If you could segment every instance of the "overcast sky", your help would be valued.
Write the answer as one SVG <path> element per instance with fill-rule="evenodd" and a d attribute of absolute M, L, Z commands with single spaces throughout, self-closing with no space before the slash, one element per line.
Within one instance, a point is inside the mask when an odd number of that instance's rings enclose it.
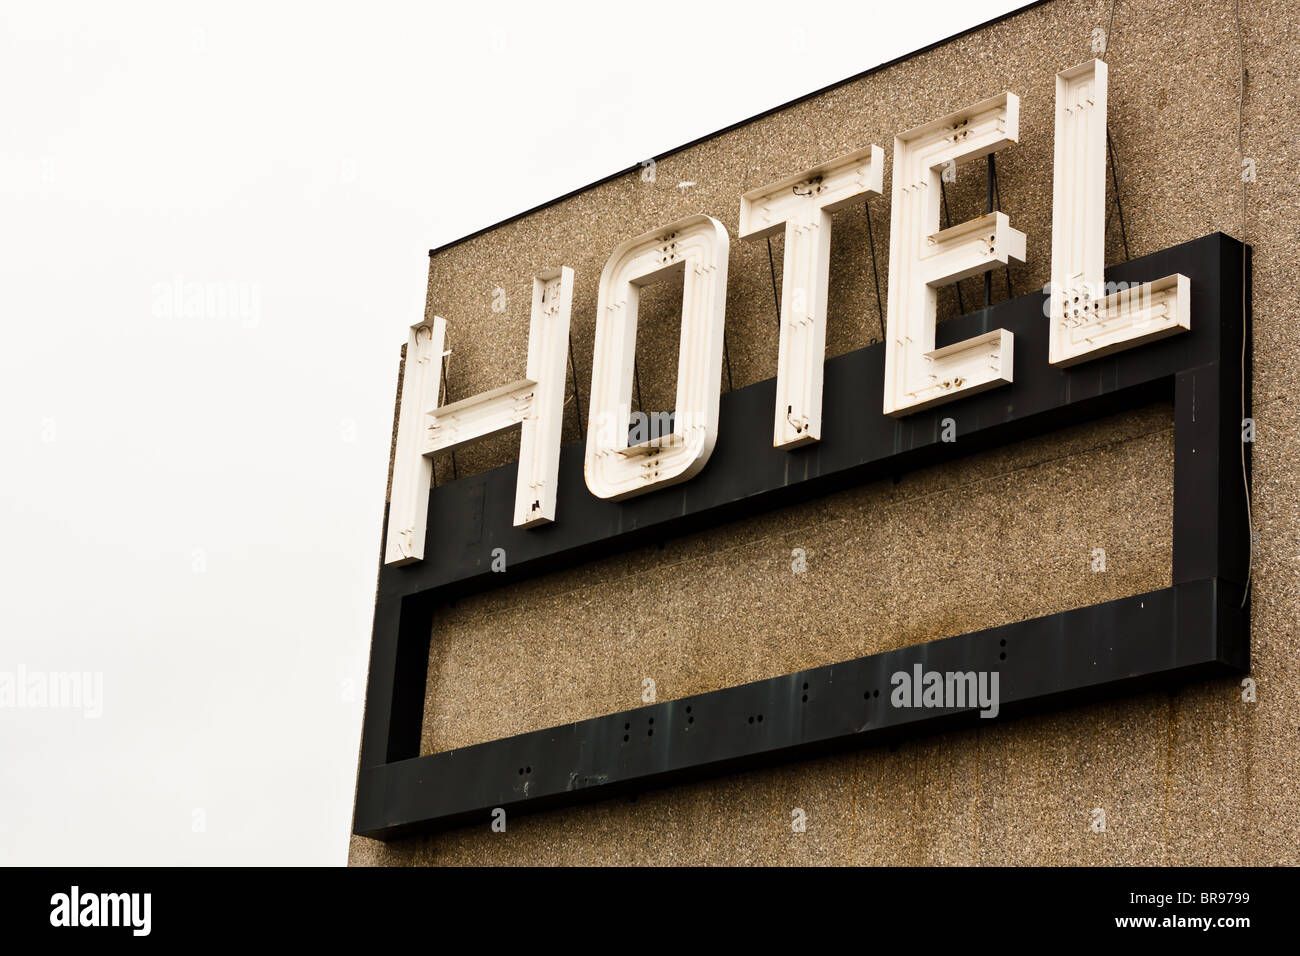
<path fill-rule="evenodd" d="M 0 864 L 345 863 L 347 850 L 398 356 L 408 326 L 423 317 L 428 249 L 727 125 L 1020 6 L 1004 0 L 875 4 L 438 3 L 6 4 L 0 12 L 0 448 Z M 663 77 L 689 74 L 707 94 L 672 96 Z M 62 707 L 40 706 L 40 694 L 61 691 Z"/>

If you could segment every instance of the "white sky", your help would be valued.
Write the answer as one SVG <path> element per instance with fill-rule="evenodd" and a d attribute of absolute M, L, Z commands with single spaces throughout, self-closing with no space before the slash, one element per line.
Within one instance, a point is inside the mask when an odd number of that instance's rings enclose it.
<path fill-rule="evenodd" d="M 406 327 L 422 316 L 429 249 L 683 143 L 1020 6 L 1007 0 L 858 3 L 603 4 L 335 4 L 9 3 L 0 10 L 0 787 L 0 864 L 345 863 L 398 358 Z M 102 675 L 102 700 L 56 709 L 3 703 L 21 671 L 31 684 L 59 671 Z M 667 98 L 663 76 L 689 73 L 708 94 Z"/>

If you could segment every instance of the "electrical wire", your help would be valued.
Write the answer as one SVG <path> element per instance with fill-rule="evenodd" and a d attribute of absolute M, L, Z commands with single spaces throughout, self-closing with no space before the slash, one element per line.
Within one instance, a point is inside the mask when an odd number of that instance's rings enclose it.
<path fill-rule="evenodd" d="M 1243 428 L 1247 417 L 1246 368 L 1249 333 L 1249 322 L 1247 296 L 1248 240 L 1248 182 L 1243 173 L 1241 203 L 1242 215 L 1240 237 L 1243 247 L 1243 272 L 1241 280 L 1241 309 L 1242 337 L 1240 357 L 1240 409 Z M 1248 561 L 1241 604 L 1244 609 L 1249 600 L 1253 579 L 1255 540 L 1251 487 L 1246 457 L 1246 442 L 1243 435 L 1241 443 L 1240 460 L 1245 502 L 1248 536 Z M 1240 10 L 1240 0 L 1234 0 L 1234 15 L 1237 37 L 1239 68 L 1237 132 L 1237 140 L 1240 168 L 1244 172 L 1245 165 L 1244 142 L 1244 100 L 1247 74 L 1244 61 L 1244 36 Z M 1112 176 L 1115 181 L 1117 207 L 1119 207 L 1119 184 L 1121 176 L 1118 156 L 1107 130 L 1107 143 L 1113 165 Z M 1117 0 L 1112 0 L 1105 39 L 1105 45 L 1100 57 L 1104 62 L 1109 53 Z M 1119 209 L 1121 233 L 1127 251 L 1122 209 Z"/>
<path fill-rule="evenodd" d="M 580 401 L 579 386 L 573 351 L 572 336 L 570 336 L 568 343 L 568 355 L 570 371 L 573 377 L 574 385 L 573 397 L 580 440 L 585 442 L 585 436 L 583 430 L 582 414 Z"/>
<path fill-rule="evenodd" d="M 1104 45 L 1100 59 L 1105 61 L 1109 51 L 1111 35 L 1112 31 L 1117 0 L 1112 0 L 1108 22 L 1104 41 Z"/>
<path fill-rule="evenodd" d="M 880 341 L 884 343 L 885 337 L 884 312 L 880 289 L 876 253 L 871 221 L 869 204 L 864 201 L 864 209 L 866 216 L 868 237 L 870 246 L 874 285 L 878 308 L 878 314 L 881 336 Z"/>
<path fill-rule="evenodd" d="M 440 406 L 447 403 L 445 400 L 449 392 L 449 384 L 447 372 L 447 355 L 445 351 L 441 358 L 442 373 L 441 382 L 442 399 L 438 403 Z M 453 480 L 458 480 L 458 471 L 454 446 L 450 452 L 453 474 Z"/>
<path fill-rule="evenodd" d="M 943 179 L 941 174 L 940 181 L 944 228 L 951 228 L 951 217 Z M 960 280 L 956 280 L 954 286 L 958 303 L 958 314 L 962 315 L 966 314 L 964 303 L 961 291 L 961 284 Z"/>
<path fill-rule="evenodd" d="M 1115 193 L 1115 206 L 1118 213 L 1122 241 L 1126 262 L 1130 257 L 1120 195 L 1120 185 L 1122 177 L 1122 165 L 1120 161 L 1107 125 L 1106 139 L 1111 172 Z M 1110 50 L 1117 0 L 1112 0 L 1100 59 L 1105 62 Z M 1105 233 L 1109 232 L 1110 212 L 1108 207 L 1105 224 Z"/>
<path fill-rule="evenodd" d="M 1242 212 L 1241 241 L 1243 245 L 1243 271 L 1241 285 L 1241 305 L 1242 339 L 1240 366 L 1241 396 L 1241 414 L 1243 425 L 1247 416 L 1246 370 L 1248 335 L 1248 320 L 1246 291 L 1248 259 L 1247 233 L 1248 213 L 1248 183 L 1244 173 L 1245 161 L 1243 140 L 1244 136 L 1244 101 L 1246 77 L 1244 62 L 1244 41 L 1240 10 L 1240 0 L 1234 0 L 1234 14 L 1236 23 L 1239 59 L 1239 76 L 1237 141 L 1242 179 Z M 1246 510 L 1248 534 L 1248 563 L 1241 605 L 1244 609 L 1249 599 L 1252 581 L 1255 544 L 1251 490 L 1246 460 L 1246 443 L 1243 435 L 1240 458 Z"/>
<path fill-rule="evenodd" d="M 767 238 L 767 248 L 769 259 L 769 263 L 774 300 L 778 322 L 778 334 L 780 333 L 781 323 L 781 316 L 780 301 L 775 272 L 773 253 L 770 238 Z"/>

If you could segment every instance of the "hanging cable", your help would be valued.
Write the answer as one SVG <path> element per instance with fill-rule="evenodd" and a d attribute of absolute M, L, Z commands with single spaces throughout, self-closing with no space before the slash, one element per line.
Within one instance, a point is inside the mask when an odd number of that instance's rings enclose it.
<path fill-rule="evenodd" d="M 872 228 L 869 203 L 864 202 L 864 210 L 866 214 L 868 236 L 870 245 L 874 284 L 877 301 L 881 337 L 880 341 L 883 342 L 885 338 L 884 313 L 880 289 L 876 253 Z"/>
<path fill-rule="evenodd" d="M 437 472 L 437 464 L 436 459 L 431 463 L 432 485 L 435 489 L 438 485 Z M 440 383 L 440 387 L 445 384 L 445 375 Z M 441 404 L 441 393 L 439 396 L 439 404 Z"/>
<path fill-rule="evenodd" d="M 728 387 L 728 391 L 733 390 L 734 386 L 733 384 L 731 366 L 728 349 L 726 332 L 724 326 L 723 336 L 724 356 L 724 360 L 727 373 Z"/>
<path fill-rule="evenodd" d="M 952 213 L 948 212 L 948 190 L 944 189 L 944 176 L 939 176 L 939 194 L 944 200 L 944 229 L 952 229 L 953 221 Z M 958 280 L 952 284 L 957 290 L 957 310 L 960 315 L 966 315 L 966 304 L 962 299 L 962 281 Z"/>
<path fill-rule="evenodd" d="M 1000 188 L 995 164 L 991 166 L 996 211 L 1001 211 Z M 1008 299 L 1013 298 L 1009 262 L 1004 267 Z M 992 164 L 994 154 L 990 154 L 989 159 Z"/>
<path fill-rule="evenodd" d="M 1115 191 L 1115 205 L 1118 212 L 1121 236 L 1126 262 L 1130 257 L 1120 195 L 1121 169 L 1117 153 L 1114 148 L 1108 124 L 1107 129 L 1107 148 Z M 1112 1 L 1100 59 L 1105 63 L 1110 50 L 1117 0 Z M 1104 228 L 1105 233 L 1108 233 L 1111 214 L 1108 207 Z"/>
<path fill-rule="evenodd" d="M 1241 384 L 1240 408 L 1243 425 L 1247 416 L 1246 367 L 1249 336 L 1249 322 L 1247 292 L 1248 247 L 1247 242 L 1248 210 L 1248 183 L 1243 174 L 1241 203 L 1242 215 L 1240 240 L 1243 246 L 1243 271 L 1241 285 L 1241 306 L 1242 338 L 1240 358 L 1240 378 Z M 1234 0 L 1234 15 L 1237 37 L 1239 67 L 1237 133 L 1237 142 L 1240 166 L 1244 171 L 1244 99 L 1247 74 L 1244 62 L 1244 37 L 1240 11 L 1240 0 Z M 1249 599 L 1253 578 L 1253 562 L 1255 546 L 1251 489 L 1246 459 L 1246 441 L 1241 442 L 1240 462 L 1245 500 L 1248 535 L 1248 562 L 1241 605 L 1244 609 Z M 1119 161 L 1107 128 L 1107 145 L 1116 192 L 1116 202 L 1126 259 L 1129 255 L 1122 210 L 1119 197 Z M 1117 0 L 1112 0 L 1105 44 L 1101 57 L 1104 62 L 1109 52 Z M 1108 211 L 1106 225 L 1108 230 L 1110 217 Z"/>
<path fill-rule="evenodd" d="M 1118 214 L 1118 218 L 1125 258 L 1125 262 L 1131 258 L 1128 245 L 1120 191 L 1120 177 L 1117 153 L 1114 149 L 1108 126 L 1107 131 L 1107 147 L 1109 156 L 1115 195 L 1115 206 Z M 1108 229 L 1109 216 L 1108 212 L 1107 222 Z"/>
<path fill-rule="evenodd" d="M 994 153 L 989 153 L 986 162 L 986 214 L 992 214 L 994 210 L 995 181 L 996 171 Z M 986 310 L 991 306 L 992 284 L 992 273 L 991 269 L 984 272 L 984 299 L 983 306 Z"/>
<path fill-rule="evenodd" d="M 585 441 L 585 436 L 583 432 L 583 428 L 582 415 L 580 401 L 579 386 L 573 352 L 572 337 L 570 335 L 568 343 L 568 355 L 570 372 L 573 378 L 574 386 L 574 391 L 573 395 L 580 441 Z"/>
<path fill-rule="evenodd" d="M 1104 62 L 1109 52 L 1111 34 L 1114 21 L 1115 9 L 1117 4 L 1117 0 L 1112 0 L 1102 53 L 1100 58 Z"/>
<path fill-rule="evenodd" d="M 449 388 L 447 370 L 448 366 L 447 359 L 447 355 L 445 351 L 441 358 L 442 374 L 441 380 L 442 392 L 438 405 L 441 406 L 446 404 L 445 399 L 449 392 Z M 453 471 L 453 480 L 458 480 L 458 472 L 454 447 L 451 451 L 451 459 Z"/>
<path fill-rule="evenodd" d="M 780 331 L 780 300 L 777 287 L 774 264 L 774 260 L 770 238 L 767 238 L 767 247 L 772 286 L 778 324 L 778 336 Z"/>
<path fill-rule="evenodd" d="M 1244 98 L 1247 75 L 1244 63 L 1244 39 L 1240 11 L 1240 0 L 1234 0 L 1234 15 L 1236 24 L 1239 56 L 1239 80 L 1237 138 L 1242 184 L 1242 209 L 1241 240 L 1243 247 L 1243 273 L 1241 279 L 1241 306 L 1242 338 L 1240 368 L 1241 393 L 1240 404 L 1243 425 L 1247 415 L 1246 371 L 1249 319 L 1247 307 L 1247 285 L 1249 262 L 1249 249 L 1247 242 L 1248 206 L 1248 183 L 1245 175 L 1244 136 Z M 1246 511 L 1248 534 L 1248 563 L 1241 607 L 1245 608 L 1250 596 L 1253 574 L 1253 562 L 1255 543 L 1250 483 L 1246 457 L 1246 443 L 1243 436 L 1240 456 Z"/>

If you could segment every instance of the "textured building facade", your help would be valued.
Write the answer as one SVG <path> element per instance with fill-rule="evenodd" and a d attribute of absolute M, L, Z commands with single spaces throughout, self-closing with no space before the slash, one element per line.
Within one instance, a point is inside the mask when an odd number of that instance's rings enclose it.
<path fill-rule="evenodd" d="M 834 213 L 827 357 L 880 341 L 889 256 L 891 145 L 896 134 L 1008 89 L 1020 97 L 1020 143 L 997 154 L 999 206 L 1028 237 L 1026 261 L 993 273 L 993 301 L 1042 290 L 1051 265 L 1054 75 L 1094 55 L 1097 30 L 1109 28 L 1109 128 L 1118 165 L 1108 187 L 1107 265 L 1221 230 L 1253 247 L 1253 523 L 1257 538 L 1251 584 L 1253 700 L 1234 676 L 874 747 L 511 818 L 504 834 L 483 824 L 382 842 L 353 836 L 352 864 L 1260 864 L 1300 862 L 1300 694 L 1296 623 L 1300 616 L 1300 432 L 1291 386 L 1296 383 L 1300 171 L 1300 5 L 1288 2 L 1223 2 L 1188 4 L 1143 0 L 1109 4 L 1049 0 L 658 159 L 652 179 L 636 169 L 431 254 L 426 315 L 449 318 L 448 402 L 516 379 L 527 358 L 532 276 L 564 263 L 575 270 L 571 341 L 580 407 L 589 409 L 597 284 L 609 253 L 624 240 L 696 212 L 719 218 L 732 236 L 726 308 L 728 370 L 721 386 L 739 388 L 776 375 L 778 320 L 767 244 L 737 238 L 741 194 L 873 142 L 885 147 L 884 193 Z M 1166 587 L 1170 584 L 1174 469 L 1172 406 L 1159 403 L 477 594 L 437 609 L 428 667 L 420 753 L 441 752 L 639 706 L 649 677 L 661 702 Z M 637 351 L 640 408 L 673 407 L 682 282 L 651 286 L 642 299 Z M 514 461 L 519 440 L 507 434 L 436 464 L 439 484 Z M 947 188 L 953 223 L 985 212 L 984 164 L 970 163 Z M 941 322 L 982 302 L 982 278 L 939 291 Z M 563 441 L 579 441 L 579 415 L 568 399 Z M 1254 181 L 1242 186 L 1243 158 L 1253 160 Z M 806 831 L 791 827 L 793 810 L 805 811 Z M 771 243 L 780 282 L 781 237 Z M 807 570 L 791 568 L 800 548 Z"/>

